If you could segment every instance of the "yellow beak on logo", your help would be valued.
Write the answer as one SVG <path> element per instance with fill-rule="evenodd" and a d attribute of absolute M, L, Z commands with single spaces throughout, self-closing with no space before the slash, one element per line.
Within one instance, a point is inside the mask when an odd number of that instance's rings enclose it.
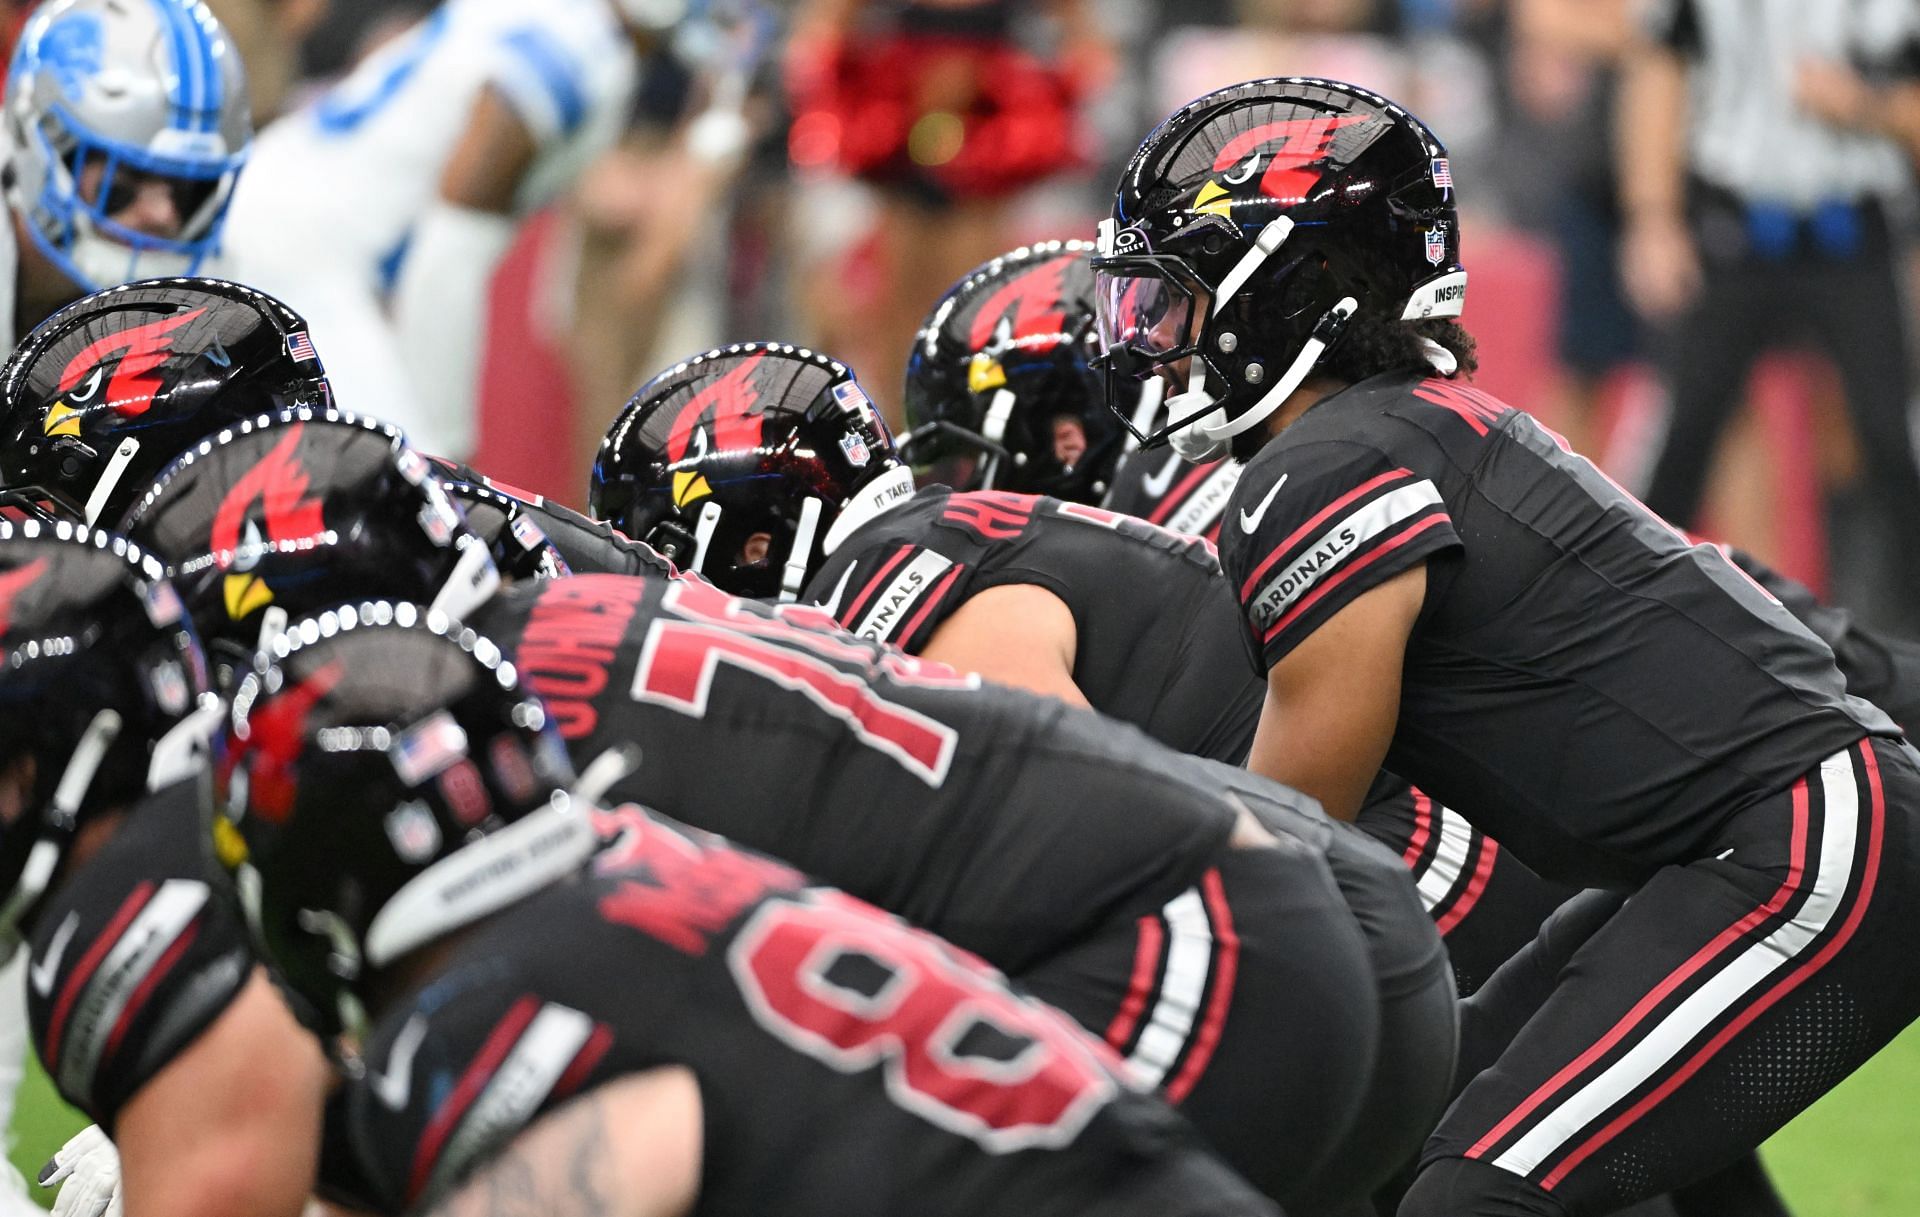
<path fill-rule="evenodd" d="M 1227 190 L 1216 182 L 1209 180 L 1198 192 L 1191 210 L 1196 213 L 1214 214 L 1226 218 L 1230 218 L 1232 200 Z"/>
<path fill-rule="evenodd" d="M 704 476 L 694 472 L 677 472 L 673 474 L 672 488 L 673 500 L 676 507 L 684 508 L 690 503 L 711 494 L 711 488 Z"/>
<path fill-rule="evenodd" d="M 969 391 L 975 393 L 981 393 L 1004 386 L 1008 382 L 1003 366 L 1000 361 L 982 353 L 973 355 L 969 365 L 968 376 Z"/>
<path fill-rule="evenodd" d="M 215 815 L 213 822 L 213 838 L 216 858 L 229 871 L 248 860 L 249 852 L 244 840 L 232 822 L 222 815 Z"/>
<path fill-rule="evenodd" d="M 224 588 L 224 601 L 230 620 L 241 621 L 253 612 L 271 605 L 274 599 L 272 591 L 258 576 L 251 574 L 230 574 L 225 577 Z"/>
<path fill-rule="evenodd" d="M 43 429 L 46 437 L 68 436 L 75 437 L 80 436 L 80 413 L 63 401 L 52 406 L 43 422 Z"/>

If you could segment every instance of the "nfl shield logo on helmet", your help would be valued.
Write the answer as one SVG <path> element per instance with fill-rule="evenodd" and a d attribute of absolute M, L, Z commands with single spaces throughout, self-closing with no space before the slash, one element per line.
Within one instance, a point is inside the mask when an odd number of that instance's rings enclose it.
<path fill-rule="evenodd" d="M 870 460 L 870 451 L 863 438 L 855 433 L 840 436 L 838 442 L 850 464 L 857 468 L 864 467 Z"/>
<path fill-rule="evenodd" d="M 1445 261 L 1447 240 L 1445 228 L 1438 227 L 1426 230 L 1425 237 L 1426 257 L 1430 264 L 1437 266 Z"/>

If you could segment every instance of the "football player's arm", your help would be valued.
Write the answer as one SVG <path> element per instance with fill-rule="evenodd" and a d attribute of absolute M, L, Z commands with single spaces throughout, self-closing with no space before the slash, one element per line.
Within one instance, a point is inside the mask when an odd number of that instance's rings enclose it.
<path fill-rule="evenodd" d="M 1274 664 L 1269 671 L 1267 696 L 1248 760 L 1248 768 L 1318 799 L 1330 816 L 1350 822 L 1358 812 L 1388 750 L 1398 718 L 1402 671 L 1407 644 L 1427 593 L 1424 562 L 1390 578 L 1353 599 Z"/>
<path fill-rule="evenodd" d="M 256 968 L 239 995 L 191 1045 L 140 1088 L 121 1109 L 113 1133 L 120 1152 L 125 1208 L 129 1217 L 299 1217 L 314 1187 L 323 1103 L 332 1075 L 318 1042 L 298 1024 L 262 969 Z"/>
<path fill-rule="evenodd" d="M 1686 217 L 1685 194 L 1690 105 L 1684 48 L 1697 44 L 1690 0 L 1667 0 L 1643 36 L 1634 40 L 1622 59 L 1621 83 L 1616 101 L 1615 158 L 1624 223 L 1620 248 L 1623 278 L 1631 303 L 1644 315 L 1658 320 L 1684 310 L 1697 294 L 1701 270 Z"/>
<path fill-rule="evenodd" d="M 1073 680 L 1078 628 L 1068 605 L 1051 592 L 1034 584 L 1008 584 L 988 588 L 971 596 L 939 626 L 919 656 L 1001 684 L 1026 689 L 1084 707 L 1090 704 Z"/>
<path fill-rule="evenodd" d="M 423 410 L 440 422 L 440 432 L 470 433 L 475 412 L 492 276 L 511 245 L 516 227 L 512 216 L 517 190 L 537 151 L 534 133 L 502 92 L 491 85 L 480 92 L 463 133 L 443 171 L 437 194 L 412 230 L 392 305 L 414 395 Z"/>
<path fill-rule="evenodd" d="M 428 1217 L 500 1217 L 501 1213 L 594 1214 L 598 1217 L 681 1217 L 692 1212 L 698 1196 L 703 1150 L 702 1104 L 698 1085 L 690 1069 L 673 1066 L 653 1069 L 605 1084 L 540 1119 L 443 1201 L 427 1210 Z"/>

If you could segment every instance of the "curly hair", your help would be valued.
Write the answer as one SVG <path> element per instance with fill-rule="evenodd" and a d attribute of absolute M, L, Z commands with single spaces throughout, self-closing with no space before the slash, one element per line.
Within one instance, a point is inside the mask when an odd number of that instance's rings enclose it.
<path fill-rule="evenodd" d="M 1353 384 L 1388 373 L 1429 371 L 1432 367 L 1423 340 L 1433 342 L 1451 354 L 1459 367 L 1455 375 L 1469 378 L 1478 368 L 1476 339 L 1455 319 L 1445 318 L 1405 321 L 1364 314 L 1356 317 L 1315 368 L 1315 376 Z M 1272 437 L 1266 427 L 1257 427 L 1234 438 L 1232 452 L 1241 462 L 1249 459 Z"/>
<path fill-rule="evenodd" d="M 1417 321 L 1404 321 L 1363 314 L 1353 320 L 1331 350 L 1323 356 L 1315 373 L 1351 384 L 1383 374 L 1425 370 L 1431 367 L 1422 340 L 1430 341 L 1450 352 L 1458 364 L 1458 375 L 1471 376 L 1478 368 L 1475 338 L 1457 321 L 1450 318 L 1433 318 Z"/>

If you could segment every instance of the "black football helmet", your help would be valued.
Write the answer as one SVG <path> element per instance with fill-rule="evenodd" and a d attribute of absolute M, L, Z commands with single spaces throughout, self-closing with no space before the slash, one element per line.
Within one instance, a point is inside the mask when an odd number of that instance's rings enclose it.
<path fill-rule="evenodd" d="M 1102 222 L 1096 259 L 1102 364 L 1117 379 L 1166 376 L 1168 421 L 1144 439 L 1151 445 L 1170 438 L 1181 455 L 1196 462 L 1225 456 L 1231 438 L 1260 424 L 1304 381 L 1356 314 L 1407 320 L 1460 315 L 1466 287 L 1451 170 L 1445 149 L 1425 125 L 1393 102 L 1355 86 L 1316 78 L 1256 80 L 1210 93 L 1179 110 L 1148 136 L 1123 173 L 1111 218 Z"/>
<path fill-rule="evenodd" d="M 592 475 L 590 511 L 657 550 L 682 570 L 695 570 L 729 592 L 751 598 L 795 600 L 811 572 L 867 512 L 849 509 L 868 503 L 874 511 L 913 493 L 912 472 L 897 458 L 890 432 L 849 368 L 827 357 L 786 343 L 748 343 L 708 352 L 682 363 L 646 384 L 619 415 L 601 446 Z M 765 557 L 746 561 L 749 540 L 762 532 L 771 538 Z"/>
<path fill-rule="evenodd" d="M 503 579 L 514 583 L 566 577 L 573 572 L 525 502 L 487 484 L 442 479 L 441 486 L 461 509 L 469 528 L 487 544 L 495 565 Z"/>
<path fill-rule="evenodd" d="M 170 461 L 219 428 L 287 407 L 325 407 L 331 400 L 329 385 L 302 318 L 273 297 L 237 284 L 215 279 L 160 279 L 129 284 L 93 294 L 61 310 L 33 331 L 0 372 L 0 487 L 11 504 L 94 523 L 114 521 Z"/>
<path fill-rule="evenodd" d="M 1125 429 L 1106 407 L 1103 378 L 1091 365 L 1098 351 L 1091 242 L 1053 241 L 1016 249 L 977 268 L 946 293 L 924 321 L 909 361 L 904 402 L 911 430 L 901 441 L 902 457 L 914 466 L 932 466 L 939 479 L 966 490 L 999 489 L 1097 504 L 1105 493 L 1124 446 Z M 1125 381 L 1122 391 L 1137 397 L 1140 385 Z"/>
<path fill-rule="evenodd" d="M 128 513 L 123 531 L 168 564 L 169 575 L 219 670 L 221 684 L 251 666 L 252 654 L 290 620 L 360 598 L 406 599 L 459 617 L 492 595 L 500 579 L 484 541 L 473 533 L 427 463 L 386 424 L 332 411 L 296 410 L 243 423 L 202 441 L 170 466 Z"/>
<path fill-rule="evenodd" d="M 307 1025 L 324 1036 L 362 1029 L 361 996 L 379 970 L 436 938 L 515 902 L 581 865 L 595 849 L 591 792 L 579 789 L 562 741 L 497 645 L 439 614 L 409 604 L 374 602 L 337 608 L 298 622 L 276 640 L 234 690 L 226 740 L 221 812 L 242 846 L 226 853 L 256 939 Z"/>
<path fill-rule="evenodd" d="M 146 791 L 190 775 L 205 758 L 205 744 L 219 712 L 209 695 L 206 665 L 182 606 L 163 577 L 159 563 L 122 538 L 73 524 L 30 521 L 0 523 L 0 773 L 18 781 L 0 800 L 0 961 L 4 959 L 54 883 L 67 846 L 90 815 L 135 803 Z"/>

